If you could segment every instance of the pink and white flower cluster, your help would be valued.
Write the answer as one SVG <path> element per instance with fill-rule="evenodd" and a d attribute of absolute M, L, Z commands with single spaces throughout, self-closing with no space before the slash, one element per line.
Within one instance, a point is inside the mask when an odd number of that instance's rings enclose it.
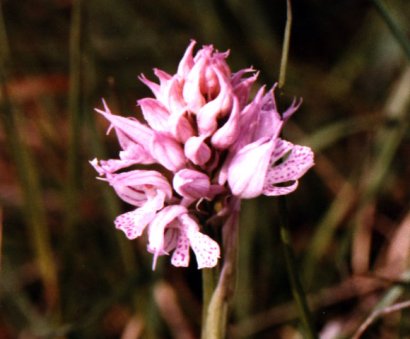
<path fill-rule="evenodd" d="M 216 266 L 220 254 L 220 248 L 217 242 L 202 232 L 197 218 L 200 204 L 205 201 L 254 198 L 262 194 L 272 196 L 288 194 L 297 188 L 299 178 L 314 164 L 313 153 L 310 148 L 293 144 L 279 137 L 283 124 L 297 109 L 300 103 L 294 102 L 284 113 L 279 114 L 274 95 L 274 90 L 261 87 L 253 99 L 249 101 L 250 90 L 259 75 L 252 69 L 243 69 L 233 74 L 226 62 L 228 52 L 221 53 L 206 45 L 193 56 L 195 41 L 192 40 L 179 64 L 177 74 L 171 75 L 159 69 L 153 70 L 160 83 L 152 82 L 141 74 L 140 79 L 156 97 L 137 100 L 146 123 L 113 114 L 104 101 L 104 110 L 97 109 L 110 123 L 118 138 L 121 149 L 118 159 L 100 160 L 95 159 L 90 162 L 102 178 L 111 185 L 122 200 L 134 206 L 134 210 L 118 216 L 115 221 L 116 228 L 122 230 L 129 239 L 136 239 L 148 228 L 148 250 L 154 254 L 154 268 L 158 256 L 165 255 L 173 251 L 171 261 L 174 266 L 189 266 L 190 247 L 195 254 L 199 268 Z M 158 164 L 164 169 L 157 172 L 158 166 L 135 167 L 134 165 L 147 165 Z"/>

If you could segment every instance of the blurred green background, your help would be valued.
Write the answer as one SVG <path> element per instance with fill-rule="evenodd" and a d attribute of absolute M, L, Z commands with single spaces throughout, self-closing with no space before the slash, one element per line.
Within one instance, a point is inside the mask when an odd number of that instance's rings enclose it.
<path fill-rule="evenodd" d="M 172 268 L 167 257 L 161 258 L 156 272 L 151 271 L 151 255 L 146 253 L 144 240 L 130 242 L 112 226 L 115 215 L 128 210 L 107 185 L 95 179 L 96 174 L 87 161 L 95 157 L 106 158 L 119 152 L 114 135 L 105 136 L 107 125 L 94 111 L 104 97 L 114 112 L 127 116 L 139 114 L 135 100 L 152 95 L 136 78 L 142 73 L 152 80 L 154 66 L 173 74 L 191 38 L 201 44 L 212 44 L 221 51 L 230 50 L 229 63 L 233 71 L 252 66 L 260 70 L 259 84 L 273 85 L 278 77 L 283 33 L 286 20 L 286 1 L 248 0 L 137 1 L 79 0 L 3 0 L 0 33 L 1 77 L 0 112 L 0 201 L 1 207 L 0 338 L 197 338 L 199 333 L 201 314 L 201 277 L 193 262 L 189 269 Z M 320 0 L 295 0 L 286 85 L 279 99 L 279 105 L 285 107 L 293 97 L 302 97 L 305 103 L 283 130 L 286 138 L 294 142 L 310 146 L 316 151 L 316 165 L 301 181 L 299 189 L 288 198 L 290 226 L 300 275 L 309 298 L 317 329 L 323 338 L 350 338 L 370 313 L 409 299 L 410 196 L 410 146 L 408 129 L 410 88 L 409 58 L 371 1 L 357 0 L 332 1 Z M 277 202 L 273 197 L 244 201 L 241 220 L 237 287 L 229 323 L 229 338 L 300 338 L 299 324 L 293 304 L 278 234 Z M 409 310 L 404 308 L 377 318 L 365 332 L 364 338 L 408 338 L 410 334 Z M 408 0 L 386 0 L 387 10 L 407 40 L 410 33 L 410 4 Z"/>

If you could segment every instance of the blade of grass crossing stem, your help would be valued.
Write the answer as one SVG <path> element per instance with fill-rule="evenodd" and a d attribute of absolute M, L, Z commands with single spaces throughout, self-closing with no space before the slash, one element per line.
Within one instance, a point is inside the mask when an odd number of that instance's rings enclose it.
<path fill-rule="evenodd" d="M 22 138 L 18 128 L 21 124 L 22 120 L 19 110 L 12 106 L 8 93 L 6 83 L 11 65 L 11 58 L 9 53 L 3 51 L 9 51 L 1 4 L 0 5 L 0 45 L 4 48 L 1 56 L 0 67 L 1 65 L 0 76 L 1 91 L 3 99 L 1 104 L 0 115 L 10 152 L 14 158 L 24 199 L 24 212 L 27 225 L 31 234 L 30 239 L 32 243 L 41 278 L 44 286 L 46 303 L 49 309 L 55 311 L 58 307 L 58 282 L 54 255 L 51 246 L 50 236 L 46 220 L 46 215 L 42 200 L 41 191 L 37 169 L 27 147 Z"/>
<path fill-rule="evenodd" d="M 410 61 L 410 44 L 409 40 L 399 27 L 398 25 L 392 17 L 390 13 L 387 8 L 381 0 L 372 0 L 373 3 L 376 9 L 390 30 L 392 34 L 399 44 L 404 52 L 408 60 Z"/>
<path fill-rule="evenodd" d="M 288 222 L 287 214 L 286 197 L 280 196 L 278 200 L 280 227 L 280 238 L 283 250 L 288 276 L 291 286 L 292 294 L 297 307 L 301 322 L 303 327 L 304 337 L 312 339 L 318 338 L 315 331 L 311 314 L 307 301 L 307 299 L 298 275 L 298 270 L 296 266 L 296 262 L 291 244 L 291 239 Z"/>
<path fill-rule="evenodd" d="M 311 339 L 317 338 L 314 328 L 312 317 L 308 305 L 306 296 L 299 278 L 291 242 L 288 224 L 288 220 L 286 203 L 286 199 L 283 195 L 278 198 L 278 204 L 280 224 L 280 238 L 283 250 L 289 281 L 291 285 L 292 294 L 298 309 L 299 314 L 303 328 L 304 336 Z M 287 18 L 284 35 L 278 87 L 282 90 L 285 83 L 286 77 L 286 69 L 288 57 L 292 17 L 291 6 L 290 0 L 287 0 Z"/>
<path fill-rule="evenodd" d="M 389 289 L 374 307 L 369 315 L 357 330 L 352 338 L 356 339 L 360 338 L 364 331 L 370 324 L 370 322 L 374 320 L 374 318 L 378 316 L 384 309 L 388 308 L 392 305 L 406 292 L 406 288 L 404 286 L 410 282 L 410 270 L 405 271 L 401 276 L 403 285 L 395 285 Z"/>

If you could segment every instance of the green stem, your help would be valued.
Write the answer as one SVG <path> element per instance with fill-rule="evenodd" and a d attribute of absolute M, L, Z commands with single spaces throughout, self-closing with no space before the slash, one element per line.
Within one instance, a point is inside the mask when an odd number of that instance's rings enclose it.
<path fill-rule="evenodd" d="M 278 200 L 280 224 L 280 238 L 285 259 L 285 262 L 289 279 L 291 284 L 292 294 L 297 306 L 305 334 L 305 338 L 313 339 L 318 338 L 315 332 L 311 313 L 308 306 L 307 299 L 298 275 L 293 251 L 291 245 L 291 237 L 290 237 L 287 213 L 286 199 L 284 196 L 280 196 Z M 279 77 L 279 88 L 282 89 L 285 83 L 290 36 L 292 18 L 291 5 L 290 0 L 287 0 L 287 18 L 284 36 L 281 63 Z"/>
<path fill-rule="evenodd" d="M 292 19 L 292 13 L 290 0 L 287 0 L 287 18 L 285 27 L 283 43 L 282 48 L 282 53 L 280 67 L 278 86 L 280 89 L 283 88 L 284 84 L 285 84 L 286 72 L 288 57 L 290 38 Z"/>
<path fill-rule="evenodd" d="M 207 320 L 209 305 L 212 297 L 217 285 L 217 281 L 219 274 L 219 266 L 214 268 L 204 268 L 202 271 L 203 296 L 202 315 L 202 324 L 206 324 Z M 205 326 L 203 326 L 202 338 L 206 338 L 205 335 Z"/>
<path fill-rule="evenodd" d="M 381 0 L 372 0 L 373 3 L 376 9 L 385 22 L 388 27 L 395 38 L 400 45 L 409 60 L 410 60 L 410 45 L 409 41 L 405 35 L 400 29 L 398 25 L 394 20 L 388 10 L 384 4 Z"/>
<path fill-rule="evenodd" d="M 226 336 L 226 331 L 228 311 L 229 304 L 233 294 L 236 268 L 237 247 L 238 239 L 238 224 L 240 200 L 233 197 L 230 206 L 228 218 L 222 227 L 223 237 L 224 261 L 216 286 L 217 270 L 216 268 L 204 270 L 203 275 L 204 280 L 203 283 L 204 303 L 203 324 L 201 336 L 202 339 L 224 339 Z"/>
<path fill-rule="evenodd" d="M 313 339 L 318 338 L 317 334 L 315 332 L 311 313 L 308 306 L 307 299 L 298 275 L 294 254 L 291 245 L 291 239 L 289 229 L 287 214 L 286 198 L 282 196 L 278 200 L 279 207 L 280 229 L 280 235 L 287 271 L 291 286 L 292 294 L 297 306 L 299 314 L 304 330 L 305 338 Z"/>

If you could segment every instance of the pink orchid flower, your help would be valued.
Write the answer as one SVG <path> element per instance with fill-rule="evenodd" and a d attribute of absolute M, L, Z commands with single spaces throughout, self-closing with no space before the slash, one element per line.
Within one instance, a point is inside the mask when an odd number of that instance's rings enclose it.
<path fill-rule="evenodd" d="M 214 267 L 221 255 L 218 243 L 205 234 L 205 225 L 199 225 L 197 220 L 226 219 L 222 230 L 229 229 L 230 222 L 237 219 L 240 200 L 265 195 L 281 195 L 290 193 L 297 188 L 299 180 L 314 163 L 313 154 L 310 148 L 293 144 L 279 137 L 284 123 L 298 108 L 301 102 L 294 102 L 282 115 L 278 112 L 273 88 L 265 93 L 265 86 L 261 87 L 253 99 L 249 102 L 251 88 L 257 79 L 258 73 L 249 68 L 233 73 L 226 62 L 229 52 L 220 53 L 211 46 L 205 46 L 194 55 L 195 40 L 186 49 L 175 74 L 169 74 L 159 69 L 153 69 L 159 83 L 153 82 L 142 75 L 138 78 L 152 91 L 154 98 L 144 98 L 137 101 L 145 121 L 114 115 L 103 100 L 104 109 L 96 110 L 110 122 L 109 131 L 114 128 L 121 148 L 118 159 L 99 160 L 95 159 L 90 162 L 103 181 L 107 181 L 114 189 L 120 198 L 136 208 L 117 217 L 114 222 L 117 229 L 122 230 L 129 239 L 139 238 L 145 230 L 148 234 L 148 251 L 154 254 L 153 269 L 159 256 L 171 254 L 171 262 L 175 267 L 189 266 L 191 248 L 195 256 L 199 268 Z M 216 198 L 223 206 L 217 215 L 213 208 Z"/>

